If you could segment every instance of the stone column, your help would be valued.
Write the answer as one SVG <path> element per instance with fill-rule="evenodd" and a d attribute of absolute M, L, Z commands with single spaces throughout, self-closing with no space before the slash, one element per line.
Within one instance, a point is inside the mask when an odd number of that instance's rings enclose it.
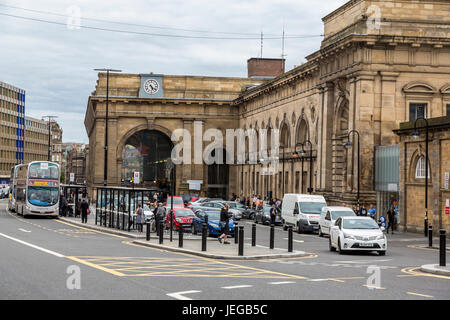
<path fill-rule="evenodd" d="M 323 91 L 321 98 L 322 102 L 319 129 L 320 134 L 319 138 L 320 146 L 320 161 L 319 165 L 321 189 L 325 191 L 331 191 L 332 187 L 332 142 L 331 140 L 333 132 L 334 108 L 334 84 L 328 82 L 322 87 Z"/>

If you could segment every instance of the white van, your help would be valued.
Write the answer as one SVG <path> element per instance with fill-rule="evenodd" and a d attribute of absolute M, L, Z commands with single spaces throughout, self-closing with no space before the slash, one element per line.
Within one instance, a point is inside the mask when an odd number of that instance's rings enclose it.
<path fill-rule="evenodd" d="M 334 226 L 335 222 L 339 217 L 344 216 L 357 216 L 351 208 L 342 206 L 327 206 L 322 208 L 322 211 L 320 216 L 319 225 L 319 236 L 323 238 L 323 235 L 330 235 L 330 230 L 332 226 Z"/>
<path fill-rule="evenodd" d="M 286 230 L 288 226 L 292 226 L 300 233 L 307 231 L 317 231 L 319 227 L 319 221 L 322 208 L 326 206 L 326 202 L 324 197 L 319 195 L 299 194 L 285 194 L 283 198 L 282 209 L 281 215 L 283 220 L 283 229 Z"/>

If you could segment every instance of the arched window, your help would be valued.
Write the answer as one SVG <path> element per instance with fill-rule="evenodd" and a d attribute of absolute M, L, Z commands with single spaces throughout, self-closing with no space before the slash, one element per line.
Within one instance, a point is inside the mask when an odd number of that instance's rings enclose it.
<path fill-rule="evenodd" d="M 301 120 L 297 128 L 296 141 L 296 143 L 301 143 L 307 140 L 309 140 L 309 134 L 308 125 L 305 119 L 301 119 Z"/>
<path fill-rule="evenodd" d="M 418 159 L 416 166 L 415 174 L 415 178 L 421 179 L 419 178 L 425 178 L 425 171 L 426 169 L 425 158 L 426 157 L 422 156 Z M 428 177 L 430 177 L 430 173 L 429 168 L 428 166 Z"/>

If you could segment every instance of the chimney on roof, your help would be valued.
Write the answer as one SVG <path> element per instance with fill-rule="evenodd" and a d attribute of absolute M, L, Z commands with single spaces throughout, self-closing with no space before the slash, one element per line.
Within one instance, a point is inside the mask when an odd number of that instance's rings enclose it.
<path fill-rule="evenodd" d="M 274 78 L 284 73 L 285 71 L 285 59 L 277 58 L 251 58 L 247 60 L 248 76 L 250 78 Z"/>

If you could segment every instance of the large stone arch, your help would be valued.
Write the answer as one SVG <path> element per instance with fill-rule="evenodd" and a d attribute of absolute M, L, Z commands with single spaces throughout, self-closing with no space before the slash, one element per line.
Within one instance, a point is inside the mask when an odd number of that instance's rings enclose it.
<path fill-rule="evenodd" d="M 118 181 L 118 185 L 123 183 L 127 184 L 128 178 L 124 177 L 124 164 L 127 160 L 123 158 L 123 153 L 128 142 L 134 137 L 138 137 L 141 132 L 142 137 L 150 137 L 146 134 L 150 134 L 154 139 L 158 136 L 164 140 L 166 147 L 165 158 L 170 157 L 170 153 L 173 147 L 173 143 L 171 140 L 171 131 L 168 129 L 162 126 L 154 124 L 141 124 L 129 130 L 122 136 L 117 145 L 116 150 L 116 165 Z M 142 173 L 141 182 L 148 181 L 148 179 L 146 180 L 145 172 L 148 172 L 148 167 L 145 161 L 142 165 L 143 172 Z M 149 153 L 145 155 L 143 154 L 138 157 L 142 157 L 142 161 L 154 157 Z M 155 170 L 159 172 L 163 169 L 159 168 L 164 165 L 160 162 L 157 166 L 154 161 L 152 165 L 157 167 Z M 160 176 L 159 173 L 154 175 L 156 180 L 156 176 Z M 151 150 L 151 146 L 147 149 Z M 162 159 L 156 159 L 157 161 Z"/>

